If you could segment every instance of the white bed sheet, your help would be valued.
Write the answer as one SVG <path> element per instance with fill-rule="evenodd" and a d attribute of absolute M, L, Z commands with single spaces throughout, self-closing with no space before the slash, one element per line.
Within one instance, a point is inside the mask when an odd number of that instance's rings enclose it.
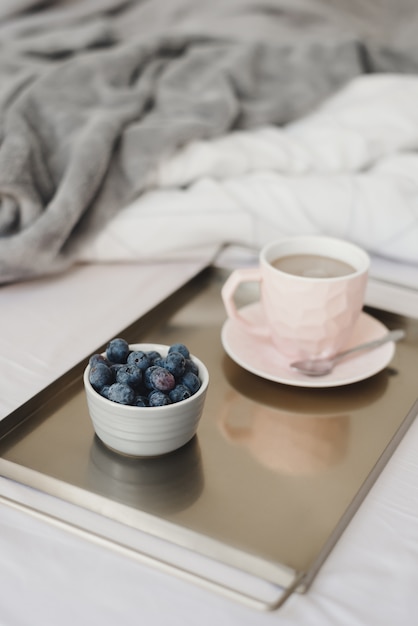
<path fill-rule="evenodd" d="M 214 252 L 209 250 L 198 258 L 167 264 L 145 264 L 127 263 L 98 265 L 90 264 L 75 266 L 65 274 L 2 287 L 0 291 L 0 316 L 2 328 L 0 343 L 0 419 L 9 413 L 90 354 L 177 289 L 209 262 Z"/>
<path fill-rule="evenodd" d="M 389 264 L 409 264 L 418 287 L 418 77 L 410 75 L 367 75 L 356 78 L 309 115 L 283 127 L 265 127 L 242 131 L 233 131 L 215 139 L 190 143 L 162 161 L 149 177 L 149 190 L 120 211 L 101 231 L 90 238 L 77 251 L 79 259 L 91 262 L 155 259 L 177 259 L 196 252 L 200 247 L 234 243 L 256 249 L 275 237 L 305 234 L 323 234 L 351 240 Z M 145 242 L 139 234 L 145 230 L 149 236 Z"/>
<path fill-rule="evenodd" d="M 102 626 L 129 625 L 219 625 L 336 626 L 388 626 L 417 623 L 418 597 L 416 593 L 416 574 L 418 567 L 418 423 L 414 423 L 322 568 L 307 594 L 292 596 L 281 609 L 273 613 L 261 613 L 88 541 L 0 503 L 0 623 L 6 626 L 65 626 L 98 624 Z M 130 322 L 194 273 L 203 263 L 195 262 L 146 266 L 88 266 L 77 268 L 64 277 L 4 288 L 0 293 L 2 323 L 8 330 L 1 335 L 2 377 L 1 404 L 3 415 L 19 401 L 78 361 L 122 326 Z M 40 497 L 45 501 L 49 498 L 1 477 L 0 494 L 28 504 Z M 82 520 L 86 512 L 55 500 L 54 506 L 69 508 L 74 519 Z M 24 393 L 21 387 L 23 375 L 33 372 L 40 363 L 41 367 Z M 14 379 L 4 382 L 9 371 L 6 354 L 15 355 L 11 365 L 15 370 Z M 110 282 L 117 287 L 117 297 L 110 298 L 104 288 Z"/>

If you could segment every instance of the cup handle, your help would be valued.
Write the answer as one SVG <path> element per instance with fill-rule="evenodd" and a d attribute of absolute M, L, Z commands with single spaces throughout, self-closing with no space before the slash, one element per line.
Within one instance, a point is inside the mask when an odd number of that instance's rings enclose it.
<path fill-rule="evenodd" d="M 234 296 L 237 289 L 241 283 L 250 282 L 261 282 L 261 276 L 260 269 L 258 268 L 242 268 L 234 270 L 227 279 L 222 287 L 221 294 L 228 317 L 234 320 L 244 328 L 248 332 L 264 337 L 269 335 L 269 331 L 266 325 L 258 325 L 242 316 L 236 306 Z"/>

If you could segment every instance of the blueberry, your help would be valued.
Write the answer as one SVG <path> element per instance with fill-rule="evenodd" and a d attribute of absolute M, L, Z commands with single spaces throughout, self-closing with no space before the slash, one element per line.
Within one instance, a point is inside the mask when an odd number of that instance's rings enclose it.
<path fill-rule="evenodd" d="M 114 378 L 116 381 L 116 375 L 118 370 L 122 367 L 123 367 L 123 364 L 116 363 L 112 363 L 110 366 L 111 371 L 113 372 Z"/>
<path fill-rule="evenodd" d="M 185 372 L 189 372 L 190 371 L 196 375 L 197 377 L 199 373 L 199 372 L 197 364 L 191 359 L 186 359 Z"/>
<path fill-rule="evenodd" d="M 142 395 L 137 395 L 134 400 L 133 405 L 139 407 L 145 407 L 149 406 L 148 398 L 146 396 Z"/>
<path fill-rule="evenodd" d="M 176 384 L 173 374 L 166 369 L 162 367 L 158 366 L 152 366 L 152 370 L 149 376 L 149 380 L 151 384 L 153 389 L 165 392 L 167 392 L 174 388 Z"/>
<path fill-rule="evenodd" d="M 127 358 L 129 354 L 130 350 L 128 343 L 123 339 L 119 338 L 115 338 L 110 341 L 106 349 L 106 356 L 108 360 L 112 363 L 126 363 Z"/>
<path fill-rule="evenodd" d="M 168 353 L 175 352 L 180 352 L 186 359 L 190 358 L 190 354 L 189 350 L 184 344 L 180 343 L 175 343 L 170 346 Z"/>
<path fill-rule="evenodd" d="M 172 390 L 169 393 L 170 400 L 174 403 L 179 402 L 188 398 L 192 395 L 189 389 L 185 386 L 181 384 L 179 384 Z"/>
<path fill-rule="evenodd" d="M 116 382 L 123 383 L 128 385 L 134 389 L 139 389 L 142 381 L 142 370 L 134 365 L 123 365 L 119 367 L 116 373 Z"/>
<path fill-rule="evenodd" d="M 102 363 L 109 366 L 110 365 L 108 359 L 107 361 L 106 357 L 101 354 L 95 354 L 91 356 L 89 360 L 89 364 L 92 366 L 98 363 Z"/>
<path fill-rule="evenodd" d="M 158 390 L 156 390 L 151 392 L 148 398 L 149 405 L 150 407 L 154 406 L 163 406 L 168 405 L 172 403 L 168 395 Z"/>
<path fill-rule="evenodd" d="M 150 350 L 152 351 L 147 351 L 146 353 L 150 360 L 151 364 L 154 364 L 154 361 L 157 359 L 161 359 L 161 355 L 158 351 L 154 350 Z"/>
<path fill-rule="evenodd" d="M 171 372 L 176 379 L 180 379 L 183 375 L 185 373 L 186 359 L 180 352 L 173 351 L 168 353 L 166 358 L 164 366 L 167 370 Z"/>
<path fill-rule="evenodd" d="M 123 338 L 114 338 L 107 344 L 105 355 L 93 354 L 89 360 L 90 369 L 89 374 L 89 380 L 94 389 L 104 397 L 120 404 L 139 406 L 162 406 L 187 399 L 197 391 L 201 384 L 198 367 L 192 359 L 188 348 L 182 343 L 172 343 L 165 358 L 156 350 L 143 351 L 141 350 L 131 351 L 128 343 Z"/>
<path fill-rule="evenodd" d="M 97 363 L 92 366 L 89 372 L 89 381 L 92 386 L 96 391 L 100 391 L 104 386 L 113 383 L 114 379 L 113 373 L 109 367 L 103 363 Z"/>
<path fill-rule="evenodd" d="M 134 365 L 140 369 L 143 370 L 147 369 L 152 363 L 151 358 L 143 351 L 132 351 L 129 355 L 127 359 L 127 364 Z"/>
<path fill-rule="evenodd" d="M 114 402 L 125 405 L 132 405 L 135 399 L 135 393 L 132 388 L 128 385 L 122 383 L 116 382 L 109 387 L 108 394 L 108 399 Z"/>
<path fill-rule="evenodd" d="M 157 366 L 153 365 L 152 365 L 144 371 L 143 376 L 143 380 L 144 386 L 148 389 L 153 389 L 153 385 L 150 378 L 153 371 Z"/>
<path fill-rule="evenodd" d="M 104 385 L 99 391 L 100 395 L 108 399 L 108 394 L 110 387 L 110 385 Z"/>
<path fill-rule="evenodd" d="M 187 387 L 191 392 L 191 394 L 192 394 L 196 393 L 199 388 L 200 388 L 201 384 L 199 377 L 194 374 L 192 371 L 185 373 L 185 374 L 181 380 L 181 383 Z"/>

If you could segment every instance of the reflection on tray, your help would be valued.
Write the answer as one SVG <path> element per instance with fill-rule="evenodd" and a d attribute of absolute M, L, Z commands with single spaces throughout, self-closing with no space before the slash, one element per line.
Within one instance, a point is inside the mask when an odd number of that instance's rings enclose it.
<path fill-rule="evenodd" d="M 349 417 L 345 415 L 320 417 L 313 415 L 298 413 L 289 413 L 260 405 L 254 405 L 252 418 L 245 426 L 228 422 L 228 410 L 227 405 L 220 424 L 222 432 L 231 441 L 246 446 L 249 451 L 261 464 L 274 471 L 295 475 L 304 475 L 316 473 L 331 467 L 343 459 L 347 451 L 350 425 Z M 230 397 L 231 404 L 237 402 L 236 398 Z M 232 392 L 233 396 L 238 396 L 237 392 Z"/>
<path fill-rule="evenodd" d="M 109 450 L 96 435 L 92 441 L 87 472 L 89 487 L 97 493 L 106 497 L 137 508 L 160 514 L 172 513 L 186 509 L 196 501 L 203 489 L 204 479 L 200 448 L 196 436 L 184 446 L 175 452 L 158 457 L 138 459 L 120 455 Z"/>
<path fill-rule="evenodd" d="M 355 388 L 340 390 L 295 389 L 265 380 L 244 371 L 228 358 L 224 361 L 224 372 L 231 386 L 226 398 L 219 422 L 220 430 L 227 440 L 244 448 L 261 464 L 270 470 L 278 473 L 297 476 L 305 476 L 319 473 L 333 467 L 344 459 L 348 451 L 350 434 L 350 413 L 360 401 L 362 406 L 374 403 L 382 396 L 387 386 L 387 375 L 381 374 L 358 384 L 358 394 Z"/>

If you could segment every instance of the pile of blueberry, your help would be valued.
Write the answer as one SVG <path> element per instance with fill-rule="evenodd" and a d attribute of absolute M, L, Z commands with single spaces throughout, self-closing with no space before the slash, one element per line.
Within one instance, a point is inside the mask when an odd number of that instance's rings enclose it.
<path fill-rule="evenodd" d="M 197 392 L 201 385 L 197 364 L 192 359 L 188 349 L 183 343 L 175 343 L 170 346 L 166 357 L 162 357 L 160 353 L 156 351 L 131 350 L 128 343 L 123 338 L 115 338 L 110 341 L 106 348 L 105 355 L 95 354 L 89 360 L 90 367 L 89 376 L 90 385 L 103 397 L 120 404 L 142 407 L 162 406 L 178 402 L 186 399 Z"/>

